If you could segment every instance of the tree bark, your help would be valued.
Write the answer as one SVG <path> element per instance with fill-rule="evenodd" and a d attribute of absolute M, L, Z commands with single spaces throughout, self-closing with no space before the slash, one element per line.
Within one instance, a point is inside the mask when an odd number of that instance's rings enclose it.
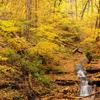
<path fill-rule="evenodd" d="M 34 27 L 37 27 L 38 25 L 38 17 L 37 12 L 38 14 L 37 10 L 38 12 L 38 2 L 40 1 L 36 0 L 34 2 L 35 9 L 35 13 L 34 17 L 35 17 Z"/>
<path fill-rule="evenodd" d="M 100 0 L 99 0 L 98 7 L 97 6 L 98 12 L 97 19 L 96 20 L 95 29 L 99 29 L 100 27 Z"/>
<path fill-rule="evenodd" d="M 87 0 L 85 5 L 84 6 L 83 10 L 82 11 L 81 19 L 83 19 L 85 10 L 86 10 L 87 6 L 90 1 L 91 0 Z"/>
<path fill-rule="evenodd" d="M 25 4 L 26 10 L 26 15 L 24 29 L 24 34 L 26 39 L 29 39 L 30 33 L 30 29 L 29 31 L 31 19 L 31 0 L 26 0 Z"/>
<path fill-rule="evenodd" d="M 78 9 L 77 0 L 75 0 L 75 4 L 76 16 L 76 21 L 78 17 Z"/>

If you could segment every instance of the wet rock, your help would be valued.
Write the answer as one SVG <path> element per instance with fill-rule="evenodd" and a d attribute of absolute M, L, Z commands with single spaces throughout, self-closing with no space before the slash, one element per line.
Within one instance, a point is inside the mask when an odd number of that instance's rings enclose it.
<path fill-rule="evenodd" d="M 68 86 L 75 85 L 76 81 L 70 80 L 56 80 L 55 83 L 59 85 L 66 86 Z"/>

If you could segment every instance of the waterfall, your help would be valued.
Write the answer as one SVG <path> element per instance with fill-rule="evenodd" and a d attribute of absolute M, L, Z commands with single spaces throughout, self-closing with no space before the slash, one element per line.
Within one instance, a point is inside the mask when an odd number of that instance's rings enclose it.
<path fill-rule="evenodd" d="M 92 92 L 92 87 L 93 86 L 89 85 L 89 81 L 86 75 L 86 71 L 84 70 L 82 65 L 81 64 L 77 64 L 76 67 L 76 71 L 77 75 L 80 79 L 80 92 L 79 96 L 89 96 Z"/>

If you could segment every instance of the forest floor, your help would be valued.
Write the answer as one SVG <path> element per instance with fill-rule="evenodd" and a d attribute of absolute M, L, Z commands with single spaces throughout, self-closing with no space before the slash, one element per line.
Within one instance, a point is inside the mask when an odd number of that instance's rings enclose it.
<path fill-rule="evenodd" d="M 59 55 L 61 59 L 60 60 L 60 66 L 63 66 L 61 67 L 59 72 L 53 71 L 49 72 L 46 76 L 51 78 L 53 82 L 51 85 L 52 88 L 45 89 L 45 86 L 41 86 L 39 82 L 33 78 L 32 81 L 34 88 L 36 87 L 35 91 L 36 90 L 41 88 L 41 91 L 39 92 L 43 92 L 49 90 L 49 92 L 41 96 L 41 100 L 77 100 L 77 99 L 79 92 L 79 79 L 78 79 L 76 74 L 75 73 L 75 65 L 79 63 L 84 58 L 83 54 L 74 54 L 73 57 L 68 58 L 62 57 L 64 56 Z M 12 65 L 10 65 L 5 62 L 3 64 L 2 62 L 1 68 L 3 68 L 2 65 L 5 65 L 6 63 L 6 66 L 4 66 L 4 71 L 5 72 L 1 73 L 0 82 L 0 100 L 34 100 L 34 99 L 27 99 L 28 92 L 30 89 L 27 82 L 28 82 L 28 78 L 27 75 L 22 74 L 21 69 L 16 67 L 13 67 L 13 70 L 10 66 Z M 100 91 L 100 59 L 95 59 L 89 64 L 84 65 L 84 68 L 87 72 L 87 74 L 90 80 L 97 86 L 96 89 L 97 92 Z M 100 100 L 100 93 L 96 95 L 96 99 L 94 100 Z M 22 96 L 22 99 L 19 99 L 20 96 Z M 40 99 L 36 99 L 35 100 L 39 100 Z M 12 98 L 14 99 L 11 99 Z"/>
<path fill-rule="evenodd" d="M 75 73 L 75 64 L 78 64 L 80 62 L 80 58 L 81 60 L 83 59 L 83 55 L 79 55 L 77 54 L 75 55 L 74 56 L 74 57 L 70 59 L 62 59 L 61 62 L 61 66 L 63 66 L 62 69 L 63 69 L 62 73 L 58 73 L 58 74 L 53 73 L 49 74 L 54 81 L 55 83 L 56 81 L 56 88 L 53 90 L 52 90 L 51 94 L 48 95 L 41 100 L 79 100 L 76 98 L 79 92 L 79 81 Z M 90 63 L 92 64 L 87 64 L 83 67 L 86 69 L 87 73 L 87 74 L 89 78 L 93 83 L 94 84 L 96 85 L 96 92 L 99 91 L 100 91 L 100 59 L 98 60 L 95 59 L 95 60 Z M 97 93 L 95 100 L 100 100 L 100 92 L 98 95 Z"/>

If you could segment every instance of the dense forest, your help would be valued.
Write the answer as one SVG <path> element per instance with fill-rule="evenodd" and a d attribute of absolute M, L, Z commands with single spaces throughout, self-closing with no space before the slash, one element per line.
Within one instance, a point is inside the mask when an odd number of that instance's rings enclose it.
<path fill-rule="evenodd" d="M 94 99 L 90 98 L 80 99 L 83 100 L 100 100 L 100 0 L 0 0 L 0 100 L 79 100 L 80 85 L 80 81 L 77 77 L 75 70 L 77 64 L 81 64 L 86 72 L 88 77 L 91 82 L 92 86 L 96 86 L 93 96 L 95 95 Z M 90 93 L 89 97 L 92 95 Z"/>

